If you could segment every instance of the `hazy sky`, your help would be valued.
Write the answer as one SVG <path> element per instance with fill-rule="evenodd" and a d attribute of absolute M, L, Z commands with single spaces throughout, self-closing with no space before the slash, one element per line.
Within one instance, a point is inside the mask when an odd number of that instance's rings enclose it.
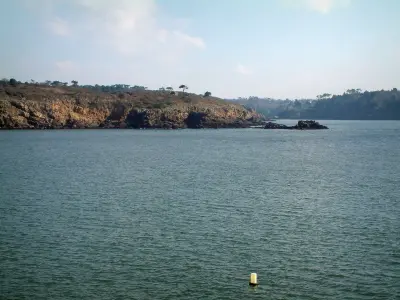
<path fill-rule="evenodd" d="M 55 80 L 66 81 L 77 80 L 82 84 L 111 84 L 118 83 L 147 86 L 152 89 L 167 86 L 177 87 L 181 84 L 187 84 L 191 92 L 202 93 L 207 90 L 220 97 L 233 97 L 254 95 L 280 98 L 313 97 L 323 92 L 340 93 L 349 88 L 374 89 L 389 89 L 400 86 L 400 0 L 392 0 L 112 0 L 13 0 L 2 2 L 0 13 L 0 40 L 0 77 L 14 77 L 20 80 Z"/>

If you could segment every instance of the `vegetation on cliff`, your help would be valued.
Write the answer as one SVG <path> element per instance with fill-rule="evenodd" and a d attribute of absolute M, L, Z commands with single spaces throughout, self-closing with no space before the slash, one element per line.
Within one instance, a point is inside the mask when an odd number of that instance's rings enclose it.
<path fill-rule="evenodd" d="M 333 95 L 326 93 L 317 96 L 317 99 L 283 100 L 276 100 L 268 98 L 248 97 L 250 98 L 230 99 L 235 103 L 239 103 L 248 107 L 256 110 L 270 117 L 274 117 L 296 119 L 302 118 L 309 119 L 328 119 L 349 120 L 353 119 L 360 120 L 374 119 L 389 120 L 400 120 L 400 92 L 395 88 L 391 90 L 367 91 L 362 92 L 360 89 L 350 89 L 341 95 Z"/>
<path fill-rule="evenodd" d="M 239 104 L 234 104 L 211 96 L 208 91 L 203 95 L 188 94 L 186 85 L 180 86 L 183 92 L 175 92 L 172 87 L 162 88 L 157 91 L 150 91 L 144 86 L 131 86 L 122 84 L 107 86 L 101 85 L 87 86 L 79 86 L 77 81 L 73 80 L 70 85 L 57 81 L 48 81 L 44 83 L 28 82 L 23 83 L 12 79 L 0 81 L 0 129 L 10 129 L 87 128 L 199 128 L 248 127 L 255 124 L 260 124 L 264 116 L 251 109 L 248 109 Z"/>

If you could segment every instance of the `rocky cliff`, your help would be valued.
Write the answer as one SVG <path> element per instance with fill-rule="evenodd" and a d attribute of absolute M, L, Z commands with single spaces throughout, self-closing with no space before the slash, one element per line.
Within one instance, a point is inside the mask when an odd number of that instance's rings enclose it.
<path fill-rule="evenodd" d="M 229 103 L 213 97 L 204 97 L 192 94 L 172 94 L 168 92 L 150 91 L 133 91 L 122 93 L 111 93 L 97 92 L 78 87 L 52 87 L 34 84 L 21 84 L 17 86 L 0 86 L 0 129 L 41 129 L 76 128 L 214 128 L 223 128 L 248 127 L 255 124 L 259 124 L 264 117 L 253 110 L 247 109 L 240 105 Z"/>

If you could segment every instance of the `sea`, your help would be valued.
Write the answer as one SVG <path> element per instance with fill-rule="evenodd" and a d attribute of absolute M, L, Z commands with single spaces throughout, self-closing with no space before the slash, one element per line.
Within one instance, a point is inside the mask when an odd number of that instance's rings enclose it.
<path fill-rule="evenodd" d="M 400 121 L 328 121 L 319 122 L 328 126 L 328 130 L 304 131 L 249 129 L 153 130 L 64 130 L 0 131 L 0 299 L 319 299 L 362 300 L 375 299 L 400 300 Z M 249 286 L 250 273 L 257 273 L 259 286 Z M 285 125 L 296 121 L 284 120 Z"/>

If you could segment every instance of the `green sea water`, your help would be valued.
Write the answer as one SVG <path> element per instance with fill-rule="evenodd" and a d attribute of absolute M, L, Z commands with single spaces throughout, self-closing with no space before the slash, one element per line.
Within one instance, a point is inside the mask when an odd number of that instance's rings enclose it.
<path fill-rule="evenodd" d="M 0 299 L 327 299 L 400 299 L 400 122 L 360 121 L 324 121 L 331 129 L 319 131 L 292 131 L 248 129 L 158 131 L 154 130 L 72 130 L 50 131 L 0 131 Z M 256 289 L 248 286 L 250 272 L 257 272 L 260 284 Z"/>

